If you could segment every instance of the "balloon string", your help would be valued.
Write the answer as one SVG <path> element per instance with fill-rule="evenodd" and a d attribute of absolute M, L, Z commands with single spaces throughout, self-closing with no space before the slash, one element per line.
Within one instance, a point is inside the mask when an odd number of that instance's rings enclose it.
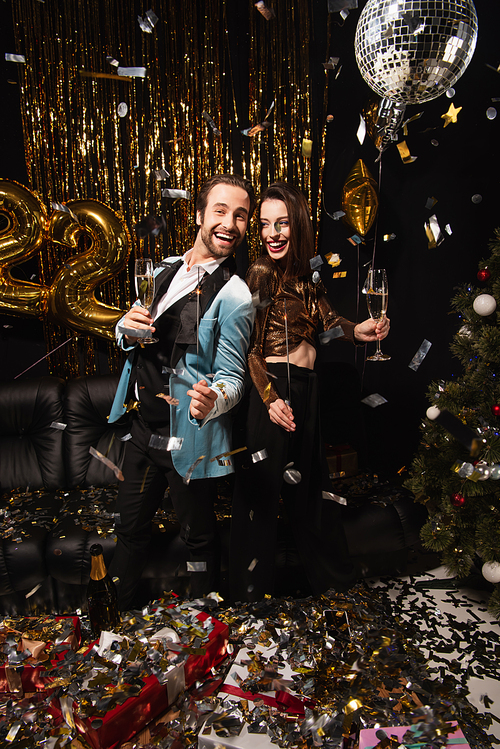
<path fill-rule="evenodd" d="M 197 349 L 197 373 L 196 382 L 200 381 L 199 380 L 199 329 L 200 307 L 200 267 L 199 264 L 197 269 L 198 277 L 198 284 L 196 292 L 197 294 L 197 323 L 196 327 Z"/>
<path fill-rule="evenodd" d="M 37 361 L 35 362 L 22 372 L 15 376 L 13 379 L 16 379 L 45 359 L 60 348 L 65 345 L 70 341 L 72 340 L 72 336 L 65 341 Z"/>
<path fill-rule="evenodd" d="M 289 350 L 288 329 L 287 318 L 286 297 L 284 300 L 284 316 L 285 332 L 286 346 L 287 368 L 287 375 L 288 397 L 288 406 L 291 407 L 291 386 L 290 371 Z"/>

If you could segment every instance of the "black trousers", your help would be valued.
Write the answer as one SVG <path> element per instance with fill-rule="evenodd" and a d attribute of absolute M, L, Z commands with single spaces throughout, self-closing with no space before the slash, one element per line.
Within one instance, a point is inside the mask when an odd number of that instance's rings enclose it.
<path fill-rule="evenodd" d="M 279 503 L 282 497 L 287 520 L 292 529 L 296 546 L 313 594 L 317 595 L 333 587 L 339 590 L 347 590 L 355 582 L 355 571 L 349 557 L 342 521 L 340 505 L 330 499 L 323 499 L 322 490 L 332 491 L 321 435 L 319 416 L 320 410 L 317 374 L 311 370 L 291 365 L 291 405 L 296 425 L 296 432 L 290 433 L 271 422 L 268 412 L 254 386 L 250 391 L 245 415 L 244 434 L 234 438 L 248 449 L 238 455 L 232 516 L 229 572 L 231 601 L 256 601 L 274 592 L 276 546 Z M 287 367 L 285 363 L 267 363 L 268 370 L 278 378 L 273 381 L 281 398 L 288 398 Z M 290 484 L 283 480 L 286 465 L 291 463 L 301 476 L 299 483 Z M 267 451 L 268 458 L 254 463 L 249 456 L 263 449 Z"/>
<path fill-rule="evenodd" d="M 155 449 L 148 446 L 152 432 L 140 415 L 134 420 L 131 431 L 132 437 L 127 443 L 123 468 L 124 480 L 119 486 L 116 511 L 120 514 L 120 522 L 116 526 L 117 544 L 110 568 L 111 577 L 119 577 L 118 590 L 119 606 L 121 610 L 131 608 L 147 558 L 147 552 L 151 536 L 152 520 L 161 503 L 165 490 L 169 487 L 173 506 L 181 527 L 181 537 L 188 547 L 191 561 L 187 568 L 191 569 L 190 596 L 196 598 L 215 590 L 218 583 L 219 555 L 214 503 L 217 493 L 217 479 L 195 479 L 184 485 L 183 478 L 174 469 L 170 452 L 163 449 Z M 169 435 L 169 427 L 155 429 L 155 434 Z"/>

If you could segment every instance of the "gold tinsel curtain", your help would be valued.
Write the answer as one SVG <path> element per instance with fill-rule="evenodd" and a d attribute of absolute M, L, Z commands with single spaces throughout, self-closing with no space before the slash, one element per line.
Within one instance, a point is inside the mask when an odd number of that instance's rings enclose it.
<path fill-rule="evenodd" d="M 274 179 L 290 180 L 307 194 L 315 223 L 318 218 L 323 149 L 323 112 L 312 113 L 310 55 L 314 0 L 272 0 L 275 17 L 267 21 L 251 0 L 235 4 L 224 0 L 156 0 L 153 11 L 159 19 L 149 34 L 141 29 L 137 16 L 144 18 L 150 6 L 129 0 L 18 0 L 12 5 L 17 52 L 27 57 L 21 72 L 21 102 L 29 188 L 36 192 L 50 213 L 50 203 L 89 198 L 101 201 L 123 217 L 133 238 L 131 258 L 151 253 L 157 261 L 167 254 L 183 254 L 195 237 L 194 199 L 200 186 L 213 172 L 236 171 L 253 180 L 257 192 Z M 75 335 L 70 356 L 64 347 L 50 358 L 51 371 L 65 377 L 96 372 L 96 338 Z M 125 272 L 101 287 L 101 301 L 126 309 L 130 301 L 129 273 Z M 41 283 L 48 283 L 68 256 L 69 249 L 48 243 L 40 258 Z M 166 218 L 166 231 L 155 239 L 136 240 L 134 227 L 144 216 L 163 213 Z M 193 201 L 161 198 L 161 184 L 154 174 L 161 168 L 170 173 L 169 187 L 190 191 Z M 45 324 L 47 348 L 51 350 L 72 335 L 69 330 Z M 123 67 L 146 67 L 146 77 L 126 79 L 116 74 L 116 63 Z M 273 104 L 269 127 L 251 137 L 241 132 L 261 122 Z M 118 360 L 114 345 L 108 344 L 109 370 L 116 371 Z M 250 260 L 259 252 L 256 235 L 250 234 Z M 311 159 L 302 154 L 303 138 L 313 142 Z M 125 118 L 117 114 L 120 102 L 129 108 Z M 326 86 L 323 71 L 313 70 L 313 74 Z"/>

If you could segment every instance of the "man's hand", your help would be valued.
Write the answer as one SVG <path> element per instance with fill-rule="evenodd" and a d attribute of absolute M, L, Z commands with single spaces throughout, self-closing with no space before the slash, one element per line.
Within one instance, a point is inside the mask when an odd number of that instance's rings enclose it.
<path fill-rule="evenodd" d="M 205 418 L 212 409 L 215 402 L 218 396 L 216 392 L 209 387 L 206 380 L 202 380 L 195 384 L 194 384 L 192 389 L 187 391 L 187 395 L 191 397 L 190 412 L 193 417 L 201 420 Z"/>
<path fill-rule="evenodd" d="M 121 320 L 120 324 L 125 328 L 132 329 L 148 329 L 154 333 L 155 329 L 152 325 L 153 319 L 147 309 L 138 305 L 134 305 L 125 315 Z M 132 345 L 141 339 L 126 335 L 124 337 L 128 345 Z"/>
<path fill-rule="evenodd" d="M 355 339 L 361 342 L 373 342 L 378 340 L 382 340 L 388 335 L 390 327 L 390 322 L 389 318 L 385 317 L 378 322 L 370 318 L 356 325 L 354 329 L 354 335 Z"/>
<path fill-rule="evenodd" d="M 294 432 L 296 427 L 292 410 L 282 399 L 278 399 L 270 404 L 269 411 L 269 416 L 272 422 L 285 429 L 287 432 Z"/>

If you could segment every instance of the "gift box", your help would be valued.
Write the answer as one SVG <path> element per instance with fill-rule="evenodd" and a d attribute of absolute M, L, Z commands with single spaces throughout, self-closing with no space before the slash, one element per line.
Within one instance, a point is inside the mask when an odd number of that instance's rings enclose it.
<path fill-rule="evenodd" d="M 75 651 L 80 647 L 81 637 L 80 619 L 76 616 L 70 617 L 43 616 L 39 618 L 31 617 L 5 618 L 0 625 L 1 654 L 4 659 L 0 666 L 0 691 L 18 695 L 47 689 L 50 684 L 50 678 L 46 676 L 46 672 L 63 659 L 69 648 Z"/>
<path fill-rule="evenodd" d="M 429 743 L 429 738 L 422 735 L 420 728 L 421 724 L 415 724 L 411 726 L 386 727 L 375 729 L 364 729 L 360 731 L 359 740 L 359 749 L 374 749 L 383 740 L 385 745 L 387 742 L 381 732 L 390 740 L 392 737 L 396 737 L 397 743 L 393 742 L 398 748 L 407 732 L 409 732 L 408 737 L 404 740 L 403 745 L 415 749 L 419 749 L 425 746 Z M 456 722 L 449 723 L 453 729 L 447 736 L 446 746 L 455 749 L 470 749 L 469 745 L 463 733 Z"/>
<path fill-rule="evenodd" d="M 151 675 L 146 678 L 141 691 L 99 717 L 85 716 L 78 703 L 65 697 L 54 699 L 52 706 L 70 726 L 73 725 L 84 738 L 87 744 L 95 749 L 112 749 L 129 740 L 143 729 L 156 717 L 167 710 L 182 690 L 191 686 L 197 681 L 205 678 L 210 672 L 212 668 L 218 665 L 226 658 L 229 635 L 228 627 L 203 612 L 196 612 L 196 617 L 202 625 L 210 617 L 213 628 L 208 637 L 208 641 L 196 650 L 204 651 L 199 654 L 190 654 L 185 662 L 172 668 L 166 674 L 166 683 L 161 683 L 155 675 Z M 79 693 L 79 701 L 85 695 Z"/>
<path fill-rule="evenodd" d="M 335 479 L 344 478 L 354 476 L 358 473 L 358 459 L 357 452 L 348 444 L 343 444 L 334 446 L 330 445 L 326 445 L 326 456 L 329 470 L 330 478 Z"/>

